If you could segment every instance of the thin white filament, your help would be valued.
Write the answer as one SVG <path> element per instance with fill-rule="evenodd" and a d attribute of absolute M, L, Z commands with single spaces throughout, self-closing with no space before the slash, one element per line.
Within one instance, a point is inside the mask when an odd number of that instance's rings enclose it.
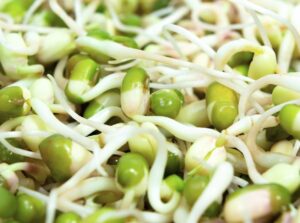
<path fill-rule="evenodd" d="M 50 193 L 48 203 L 47 202 L 46 216 L 45 223 L 53 223 L 55 218 L 55 213 L 57 202 L 57 193 L 55 189 L 53 189 Z"/>
<path fill-rule="evenodd" d="M 94 141 L 83 136 L 58 120 L 53 114 L 45 103 L 38 99 L 33 99 L 32 102 L 32 107 L 33 109 L 41 118 L 46 124 L 59 133 L 65 136 L 69 137 L 74 141 L 81 145 L 85 148 L 89 150 L 99 149 L 99 148 L 98 144 Z"/>
<path fill-rule="evenodd" d="M 149 131 L 153 137 L 154 136 L 156 140 L 157 146 L 157 150 L 154 162 L 150 171 L 149 175 L 148 190 L 147 190 L 149 201 L 152 207 L 157 211 L 161 213 L 169 213 L 174 210 L 178 204 L 180 200 L 180 196 L 178 193 L 174 193 L 170 200 L 166 203 L 162 202 L 160 196 L 160 188 L 161 182 L 163 178 L 164 170 L 167 163 L 167 155 L 168 155 L 166 147 L 166 140 L 164 136 L 159 132 L 149 130 Z"/>
<path fill-rule="evenodd" d="M 300 36 L 298 32 L 292 24 L 287 20 L 279 16 L 275 13 L 272 11 L 257 5 L 245 0 L 229 0 L 234 2 L 237 4 L 241 4 L 249 9 L 251 9 L 260 13 L 263 14 L 267 15 L 273 18 L 287 26 L 293 34 L 299 51 L 300 51 Z"/>
<path fill-rule="evenodd" d="M 57 2 L 57 0 L 49 0 L 49 3 L 50 7 L 54 13 L 62 19 L 67 25 L 70 29 L 78 35 L 84 35 L 85 33 L 85 31 L 79 26 L 78 25 L 62 8 Z"/>
<path fill-rule="evenodd" d="M 10 151 L 16 154 L 26 157 L 36 159 L 41 159 L 41 155 L 38 153 L 33 152 L 25 150 L 18 148 L 17 148 L 13 146 L 9 143 L 8 142 L 8 141 L 3 138 L 0 138 L 0 142 Z"/>
<path fill-rule="evenodd" d="M 298 153 L 300 149 L 300 141 L 298 140 L 296 140 L 294 145 L 293 148 L 293 154 L 291 155 L 296 156 L 297 156 Z"/>
<path fill-rule="evenodd" d="M 237 39 L 239 40 L 230 41 L 230 42 L 225 44 L 219 48 L 215 57 L 215 64 L 217 69 L 222 70 L 223 70 L 225 66 L 232 56 L 237 53 L 243 51 L 249 51 L 255 53 L 260 53 L 262 50 L 261 46 L 254 42 L 244 39 Z"/>
<path fill-rule="evenodd" d="M 86 7 L 85 8 L 82 14 L 83 14 L 82 17 L 83 15 L 82 22 L 84 26 L 90 19 L 93 14 L 94 14 L 98 7 L 101 2 L 101 0 L 92 0 L 88 6 Z"/>
<path fill-rule="evenodd" d="M 85 180 L 76 185 L 77 186 L 73 188 L 61 195 L 62 197 L 71 201 L 73 201 L 83 197 L 87 197 L 95 193 L 102 191 L 118 191 L 117 187 L 116 186 L 114 178 L 100 177 L 93 177 Z"/>
<path fill-rule="evenodd" d="M 130 68 L 139 64 L 141 62 L 138 60 L 134 60 L 132 61 L 127 63 L 123 65 L 111 67 L 107 67 L 103 68 L 107 71 L 116 72 L 118 72 L 129 69 Z"/>
<path fill-rule="evenodd" d="M 298 84 L 300 80 L 300 77 L 297 75 L 292 75 L 284 74 L 286 75 L 275 74 L 271 74 L 263 77 L 259 79 L 255 82 L 249 85 L 245 90 L 243 94 L 242 93 L 240 98 L 239 105 L 239 118 L 243 118 L 245 116 L 246 112 L 247 104 L 251 95 L 257 90 L 261 89 L 261 88 L 270 84 L 282 86 L 295 91 L 300 92 L 300 90 Z"/>
<path fill-rule="evenodd" d="M 252 81 L 252 79 L 241 75 L 232 74 L 226 73 L 209 68 L 207 68 L 194 64 L 190 62 L 180 60 L 151 53 L 136 49 L 130 48 L 114 42 L 105 40 L 101 41 L 95 39 L 90 37 L 81 37 L 76 40 L 78 45 L 87 46 L 94 48 L 114 58 L 119 60 L 127 58 L 132 59 L 141 59 L 150 60 L 176 67 L 184 67 L 199 71 L 210 76 L 223 79 L 237 79 L 247 81 Z"/>
<path fill-rule="evenodd" d="M 64 72 L 68 59 L 68 57 L 65 57 L 60 60 L 59 61 L 56 66 L 54 71 L 54 75 L 53 75 L 57 83 L 60 87 L 60 88 L 64 89 L 66 86 L 68 81 L 69 80 L 64 77 Z"/>
<path fill-rule="evenodd" d="M 247 133 L 258 120 L 261 115 L 254 115 L 250 116 L 247 116 L 234 123 L 229 127 L 225 130 L 226 134 L 235 136 L 238 135 L 245 133 Z M 267 128 L 276 126 L 278 123 L 277 119 L 273 116 L 269 116 L 267 120 L 263 125 L 263 128 Z"/>
<path fill-rule="evenodd" d="M 82 7 L 82 0 L 74 0 L 74 9 L 76 22 L 81 29 L 83 29 L 83 22 Z"/>
<path fill-rule="evenodd" d="M 246 145 L 242 140 L 237 137 L 230 136 L 226 136 L 226 139 L 228 139 L 229 146 L 232 146 L 239 150 L 243 155 L 245 159 L 248 171 L 249 176 L 251 180 L 255 183 L 260 184 L 265 183 L 267 182 L 257 170 L 255 164 L 247 146 Z"/>
<path fill-rule="evenodd" d="M 94 154 L 94 157 L 88 162 L 67 181 L 58 189 L 60 194 L 74 187 L 79 182 L 83 179 L 90 175 L 96 168 L 97 166 L 102 164 L 108 160 L 110 156 L 112 156 L 121 146 L 125 144 L 132 135 L 131 136 L 130 133 L 132 134 L 133 128 L 132 126 L 126 126 L 122 128 L 116 133 L 113 133 L 113 140 L 111 140 L 96 154 Z"/>
<path fill-rule="evenodd" d="M 124 122 L 128 122 L 129 121 L 122 111 L 121 108 L 112 106 L 113 107 L 108 107 L 103 109 L 88 119 L 88 120 L 93 121 L 97 121 L 97 123 L 104 123 L 114 116 L 121 118 Z M 73 128 L 76 131 L 82 135 L 86 136 L 90 134 L 97 129 L 94 128 L 83 124 L 79 124 Z"/>
<path fill-rule="evenodd" d="M 153 25 L 149 27 L 144 30 L 145 33 L 150 33 L 154 35 L 159 35 L 162 31 L 164 26 L 175 23 L 185 16 L 187 14 L 189 10 L 185 7 L 181 7 L 168 16 L 162 19 L 161 20 L 160 22 Z M 150 42 L 150 39 L 145 36 L 144 34 L 139 34 L 135 39 L 140 47 L 142 47 L 146 45 L 146 44 Z"/>
<path fill-rule="evenodd" d="M 163 28 L 169 30 L 183 36 L 195 44 L 208 55 L 212 58 L 214 58 L 215 54 L 216 54 L 214 50 L 202 39 L 198 38 L 196 35 L 189 31 L 177 25 L 171 24 L 167 25 Z"/>
<path fill-rule="evenodd" d="M 263 124 L 268 117 L 280 111 L 285 105 L 292 104 L 300 104 L 300 100 L 293 100 L 295 101 L 290 101 L 273 107 L 261 115 L 261 116 L 258 120 L 252 127 L 247 137 L 246 142 L 253 156 L 256 163 L 261 166 L 267 168 L 269 168 L 274 165 L 280 162 L 292 163 L 290 162 L 292 162 L 294 158 L 292 157 L 277 153 L 267 152 L 264 151 L 258 148 L 256 144 L 256 137 Z"/>
<path fill-rule="evenodd" d="M 118 17 L 116 12 L 115 12 L 114 8 L 111 3 L 110 5 L 110 0 L 106 0 L 106 5 L 108 8 L 110 15 L 111 13 L 113 23 L 117 28 L 118 29 L 124 32 L 128 32 L 135 33 L 141 35 L 143 35 L 151 40 L 163 45 L 169 45 L 169 43 L 161 38 L 157 35 L 153 34 L 149 32 L 145 32 L 145 30 L 141 28 L 122 24 Z"/>
<path fill-rule="evenodd" d="M 242 178 L 235 176 L 234 175 L 233 180 L 232 182 L 237 185 L 241 187 L 245 187 L 245 186 L 249 185 L 249 182 L 246 180 Z"/>
<path fill-rule="evenodd" d="M 169 30 L 164 29 L 163 32 L 162 32 L 165 37 L 170 43 L 175 51 L 176 51 L 180 58 L 181 59 L 186 61 L 188 60 L 186 56 L 184 54 L 179 46 L 179 45 L 175 39 L 170 33 L 170 32 L 167 31 Z"/>
<path fill-rule="evenodd" d="M 173 119 L 161 116 L 134 116 L 133 119 L 138 122 L 150 122 L 164 128 L 170 132 L 176 137 L 186 141 L 193 142 L 199 138 L 201 136 L 206 135 L 214 137 L 217 137 L 221 134 L 217 131 L 209 128 L 203 128 L 192 126 L 186 125 L 174 120 Z"/>
<path fill-rule="evenodd" d="M 46 0 L 35 0 L 34 2 L 26 12 L 26 13 L 23 20 L 23 24 L 27 24 L 30 20 L 32 16 L 35 12 L 45 1 Z"/>
<path fill-rule="evenodd" d="M 89 101 L 97 97 L 106 91 L 111 90 L 109 89 L 119 88 L 121 87 L 122 81 L 125 74 L 121 72 L 119 73 L 114 73 L 107 76 L 106 76 L 102 79 L 93 87 L 82 95 L 83 100 L 85 101 Z"/>
<path fill-rule="evenodd" d="M 290 65 L 293 55 L 295 47 L 295 41 L 290 31 L 287 31 L 280 45 L 279 51 L 278 54 L 278 61 L 279 73 L 286 74 L 284 73 L 288 73 Z"/>
<path fill-rule="evenodd" d="M 7 31 L 28 32 L 27 31 L 35 32 L 40 33 L 41 33 L 45 34 L 50 33 L 54 31 L 60 31 L 62 30 L 66 32 L 70 32 L 70 30 L 65 28 L 53 27 L 45 27 L 30 25 L 17 24 L 13 24 L 7 23 L 0 21 L 0 28 L 1 28 Z"/>
<path fill-rule="evenodd" d="M 167 84 L 153 83 L 153 82 L 149 84 L 150 88 L 159 89 L 166 89 L 164 88 L 171 89 L 183 89 L 188 88 L 203 87 L 207 87 L 211 81 L 203 80 L 197 80 L 193 81 L 179 82 L 177 83 Z"/>
<path fill-rule="evenodd" d="M 269 38 L 267 34 L 267 32 L 264 27 L 260 20 L 259 19 L 257 15 L 254 10 L 249 9 L 248 10 L 250 14 L 253 18 L 256 24 L 256 25 L 261 37 L 264 44 L 264 45 L 269 47 L 272 48 L 272 46 Z"/>
<path fill-rule="evenodd" d="M 52 84 L 54 92 L 55 95 L 57 100 L 62 106 L 69 115 L 74 119 L 80 123 L 83 124 L 87 125 L 96 129 L 100 131 L 101 132 L 107 132 L 112 130 L 112 127 L 109 126 L 102 123 L 91 121 L 82 117 L 72 110 L 72 109 L 69 104 L 65 95 L 62 91 L 57 85 L 53 77 L 49 75 L 48 76 Z"/>
<path fill-rule="evenodd" d="M 162 8 L 153 12 L 146 16 L 153 17 L 164 17 L 174 12 L 175 10 L 176 9 L 172 6 L 167 6 L 169 7 Z"/>

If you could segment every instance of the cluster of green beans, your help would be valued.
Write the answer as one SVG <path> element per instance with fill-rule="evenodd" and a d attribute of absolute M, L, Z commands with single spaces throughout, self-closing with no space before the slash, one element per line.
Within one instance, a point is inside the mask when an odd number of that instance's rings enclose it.
<path fill-rule="evenodd" d="M 292 28 L 298 18 L 293 9 L 300 6 L 280 1 L 272 6 L 269 0 L 263 3 L 258 1 L 138 0 L 72 0 L 1 0 L 0 6 L 0 223 L 171 223 L 226 222 L 230 223 L 253 222 L 296 223 L 300 222 L 300 88 L 299 61 L 300 33 Z M 281 16 L 287 14 L 285 10 L 290 10 L 291 18 L 280 19 L 274 11 Z"/>
<path fill-rule="evenodd" d="M 6 219 L 14 219 L 12 220 L 8 220 L 4 222 L 22 222 L 26 223 L 33 222 L 43 222 L 45 214 L 45 207 L 44 203 L 37 199 L 31 196 L 22 193 L 15 195 L 11 194 L 4 186 L 0 186 L 0 193 L 1 197 L 0 206 L 0 217 Z"/>

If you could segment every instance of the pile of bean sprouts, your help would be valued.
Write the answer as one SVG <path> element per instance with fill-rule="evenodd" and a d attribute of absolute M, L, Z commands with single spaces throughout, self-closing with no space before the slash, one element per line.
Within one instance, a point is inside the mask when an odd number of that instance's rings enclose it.
<path fill-rule="evenodd" d="M 279 164 L 287 164 L 299 170 L 294 181 L 300 182 L 300 140 L 295 132 L 299 131 L 300 119 L 295 118 L 293 130 L 289 131 L 279 117 L 281 110 L 289 105 L 300 105 L 300 2 L 283 0 L 171 0 L 161 8 L 135 11 L 141 21 L 139 26 L 127 25 L 123 19 L 133 1 L 143 5 L 148 0 L 34 0 L 19 22 L 8 13 L 0 11 L 0 73 L 1 90 L 13 86 L 18 86 L 26 90 L 30 111 L 24 116 L 14 117 L 4 120 L 0 127 L 0 142 L 9 151 L 22 157 L 26 161 L 11 163 L 0 162 L 0 174 L 8 190 L 15 194 L 24 193 L 42 201 L 46 208 L 45 223 L 53 223 L 58 213 L 72 212 L 84 219 L 106 205 L 93 201 L 98 194 L 109 191 L 123 196 L 109 205 L 113 210 L 104 215 L 100 222 L 108 222 L 113 218 L 123 218 L 126 222 L 193 223 L 209 220 L 213 222 L 225 222 L 223 209 L 227 196 L 245 186 L 272 183 L 266 173 Z M 200 125 L 186 121 L 188 117 L 170 117 L 157 114 L 149 108 L 149 94 L 141 96 L 136 92 L 126 95 L 130 103 L 105 107 L 89 118 L 83 116 L 84 109 L 94 100 L 109 91 L 118 90 L 123 98 L 122 83 L 129 69 L 140 67 L 148 74 L 150 93 L 165 89 L 178 90 L 185 97 L 180 112 L 189 105 L 198 103 L 198 108 L 208 113 L 209 124 Z M 10 143 L 10 139 L 44 139 L 54 134 L 58 134 L 68 138 L 90 155 L 83 161 L 69 178 L 61 182 L 53 179 L 43 160 L 39 149 L 33 150 L 29 146 L 19 147 Z M 129 141 L 143 135 L 155 141 L 155 152 L 145 183 L 145 191 L 134 195 L 120 188 L 117 182 L 115 167 L 112 163 L 113 157 L 119 159 L 130 151 Z M 197 166 L 207 169 L 210 181 L 192 207 L 188 206 L 182 193 L 175 193 L 166 201 L 162 198 L 168 152 L 176 154 L 182 164 L 176 174 L 184 181 L 197 171 Z M 69 83 L 68 64 L 74 54 L 90 55 L 90 51 L 84 51 L 85 47 L 91 49 L 97 54 L 104 54 L 110 59 L 100 64 L 102 75 L 95 83 L 84 90 L 80 98 L 85 102 L 77 104 L 71 101 L 65 90 Z M 217 83 L 234 92 L 238 100 L 236 116 L 231 124 L 222 130 L 213 125 L 206 94 L 213 83 Z M 258 76 L 242 75 L 231 63 L 233 57 L 241 52 L 251 52 L 254 69 L 259 70 L 275 63 L 274 72 Z M 286 209 L 280 211 L 266 221 L 299 222 L 300 210 L 299 183 L 293 193 L 292 200 Z M 110 40 L 100 40 L 89 35 L 90 26 L 112 35 L 123 35 L 133 39 L 137 43 L 138 49 Z M 286 130 L 287 137 L 273 140 L 271 145 L 264 149 L 258 138 L 264 138 L 267 130 L 281 126 Z M 55 27 L 34 22 L 38 14 L 46 9 L 54 13 L 64 25 Z M 280 100 L 274 104 L 274 89 L 279 86 L 295 93 L 296 97 Z M 24 120 L 31 115 L 38 116 L 44 127 L 25 128 Z M 217 200 L 222 208 L 215 217 L 203 217 L 207 208 Z M 129 115 L 126 107 L 144 106 L 144 111 Z M 45 179 L 41 181 L 36 180 L 34 171 L 41 171 Z M 251 215 L 244 214 L 243 222 L 255 222 Z M 25 67 L 29 70 L 20 76 L 18 72 Z M 184 116 L 192 116 L 193 110 L 189 110 Z M 265 51 L 267 57 L 258 58 Z M 196 158 L 191 165 L 187 159 L 192 159 Z M 9 38 L 13 33 L 19 36 Z M 191 158 L 187 154 L 193 150 Z M 218 117 L 225 120 L 229 117 Z"/>

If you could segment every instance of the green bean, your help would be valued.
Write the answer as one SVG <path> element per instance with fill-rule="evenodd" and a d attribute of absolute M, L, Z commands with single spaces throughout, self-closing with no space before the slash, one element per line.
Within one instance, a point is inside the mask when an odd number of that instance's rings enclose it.
<path fill-rule="evenodd" d="M 198 198 L 202 193 L 206 187 L 209 181 L 209 177 L 207 176 L 191 175 L 193 176 L 190 176 L 185 180 L 183 192 L 184 197 L 187 202 L 189 206 L 193 206 L 196 201 Z"/>
<path fill-rule="evenodd" d="M 111 39 L 111 35 L 107 32 L 98 28 L 99 27 L 94 27 L 96 28 L 92 28 L 88 29 L 88 31 L 87 35 L 95 38 L 98 39 L 102 40 L 107 39 Z"/>
<path fill-rule="evenodd" d="M 2 186 L 0 186 L 0 218 L 8 218 L 13 217 L 14 213 L 15 214 L 17 207 L 17 200 L 15 196 L 5 188 Z"/>
<path fill-rule="evenodd" d="M 272 74 L 276 73 L 277 67 L 276 55 L 273 50 L 267 47 L 263 47 L 262 49 L 262 53 L 256 54 L 255 55 L 249 66 L 248 76 L 256 80 L 268 74 Z"/>
<path fill-rule="evenodd" d="M 156 1 L 153 6 L 153 11 L 155 11 L 166 7 L 170 4 L 170 0 L 156 0 Z"/>
<path fill-rule="evenodd" d="M 81 104 L 85 102 L 82 98 L 83 93 L 87 91 L 96 80 L 97 78 L 100 67 L 95 61 L 89 58 L 84 58 L 82 59 L 76 63 L 71 71 L 70 78 L 67 85 L 65 89 L 65 92 L 67 96 L 70 101 L 77 104 Z"/>
<path fill-rule="evenodd" d="M 277 184 L 263 184 L 259 185 L 250 185 L 239 189 L 229 195 L 226 200 L 223 211 L 226 222 L 243 222 L 245 219 L 245 210 L 247 210 L 247 217 L 249 220 L 256 221 L 267 220 L 271 218 L 286 207 L 290 203 L 291 199 L 290 194 L 285 188 Z"/>
<path fill-rule="evenodd" d="M 116 166 L 118 164 L 120 157 L 119 155 L 112 155 L 108 160 L 107 162 L 109 165 Z M 100 140 L 99 144 L 102 146 L 105 145 L 100 136 L 99 137 L 99 142 Z"/>
<path fill-rule="evenodd" d="M 145 70 L 141 68 L 137 67 L 132 67 L 134 68 L 129 69 L 126 74 L 122 82 L 121 91 L 121 107 L 124 112 L 127 116 L 131 117 L 135 115 L 142 115 L 146 113 L 148 109 L 149 105 L 149 99 L 150 95 L 149 88 L 149 78 Z"/>
<path fill-rule="evenodd" d="M 106 207 L 102 207 L 104 208 L 99 209 L 96 211 L 91 215 L 81 221 L 81 223 L 125 223 L 125 219 L 119 218 L 110 218 L 104 221 L 102 220 L 105 215 L 106 214 L 112 212 L 114 209 Z"/>
<path fill-rule="evenodd" d="M 235 92 L 229 88 L 221 84 L 214 82 L 208 86 L 206 94 L 206 101 L 209 119 L 212 124 L 216 129 L 221 130 L 225 129 L 231 125 L 234 121 L 238 113 L 238 100 L 237 96 Z"/>
<path fill-rule="evenodd" d="M 173 174 L 173 175 L 168 176 L 164 181 L 171 189 L 178 192 L 182 192 L 184 188 L 184 182 L 181 177 L 180 177 L 177 175 Z"/>
<path fill-rule="evenodd" d="M 67 63 L 66 68 L 66 76 L 69 78 L 71 74 L 72 71 L 77 63 L 85 59 L 88 59 L 88 56 L 81 54 L 76 54 L 71 57 L 70 58 Z"/>
<path fill-rule="evenodd" d="M 95 47 L 90 45 L 86 40 L 89 38 L 85 37 L 79 37 L 76 42 L 77 44 L 77 49 L 81 52 L 87 53 L 90 57 L 96 61 L 101 64 L 106 63 L 111 59 L 109 49 L 103 45 L 102 44 L 103 48 L 99 47 L 95 48 Z M 138 46 L 134 39 L 130 38 L 131 37 L 119 36 L 115 36 L 111 37 L 106 35 L 99 31 L 95 31 L 95 33 L 91 34 L 89 34 L 97 40 L 93 41 L 94 43 L 99 42 L 100 44 L 102 43 L 109 42 L 109 41 L 118 43 L 128 47 L 138 48 Z M 112 40 L 115 39 L 114 41 Z"/>
<path fill-rule="evenodd" d="M 147 1 L 141 1 L 140 3 L 140 7 L 143 11 L 145 13 L 149 13 L 153 11 L 158 10 L 162 8 L 167 7 L 170 2 L 170 0 L 149 0 Z"/>
<path fill-rule="evenodd" d="M 278 49 L 279 48 L 284 36 L 282 31 L 279 25 L 276 24 L 275 26 L 275 24 L 273 25 L 266 26 L 266 30 L 267 30 L 268 37 L 274 49 Z"/>
<path fill-rule="evenodd" d="M 5 35 L 5 44 L 2 42 L 0 45 L 0 60 L 1 64 L 6 76 L 13 80 L 18 80 L 26 78 L 33 78 L 40 77 L 44 72 L 44 67 L 39 64 L 28 65 L 28 58 L 27 54 L 17 52 L 6 45 L 12 46 L 16 49 L 20 48 L 23 49 L 26 45 L 23 37 L 21 33 L 9 33 Z M 37 34 L 30 33 L 30 37 L 38 38 Z"/>
<path fill-rule="evenodd" d="M 226 151 L 222 143 L 218 143 L 216 139 L 213 137 L 206 136 L 202 136 L 193 143 L 188 149 L 185 155 L 185 170 L 192 174 L 209 175 L 212 173 L 213 169 L 217 167 L 218 165 L 226 160 Z"/>
<path fill-rule="evenodd" d="M 171 89 L 164 89 L 156 91 L 150 95 L 150 107 L 153 112 L 155 115 L 164 116 L 172 118 L 175 118 L 178 114 L 184 102 L 184 98 L 182 93 L 180 91 Z"/>
<path fill-rule="evenodd" d="M 174 193 L 182 193 L 184 186 L 184 182 L 182 178 L 177 175 L 173 174 L 175 175 L 171 175 L 164 179 L 163 182 L 161 190 L 161 193 L 162 199 L 167 201 L 171 198 Z"/>
<path fill-rule="evenodd" d="M 300 139 L 300 130 L 298 127 L 299 123 L 297 122 L 300 109 L 300 108 L 298 105 L 294 105 L 290 104 L 283 107 L 279 113 L 279 119 L 281 127 L 288 133 L 298 139 Z"/>
<path fill-rule="evenodd" d="M 130 37 L 124 36 L 113 36 L 112 39 L 114 41 L 128 47 L 137 49 L 139 48 L 138 45 L 134 39 Z"/>
<path fill-rule="evenodd" d="M 15 215 L 15 219 L 23 223 L 40 222 L 42 221 L 45 215 L 45 205 L 39 200 L 33 197 L 26 194 L 19 194 L 17 197 L 17 210 Z"/>
<path fill-rule="evenodd" d="M 282 103 L 289 102 L 287 101 L 293 100 L 300 99 L 300 93 L 297 92 L 280 86 L 277 86 L 273 89 L 272 94 L 272 101 L 274 105 L 278 105 Z"/>
<path fill-rule="evenodd" d="M 89 103 L 89 104 L 85 110 L 83 115 L 85 118 L 89 118 L 91 117 L 95 114 L 103 109 L 103 108 L 111 106 L 120 106 L 120 94 L 119 92 L 114 90 L 111 90 L 104 93 Z"/>
<path fill-rule="evenodd" d="M 102 13 L 106 12 L 107 8 L 106 10 L 106 6 L 103 2 L 98 5 L 100 6 L 98 6 L 96 11 L 100 13 Z"/>
<path fill-rule="evenodd" d="M 218 216 L 220 213 L 222 208 L 221 204 L 215 201 L 215 202 L 212 203 L 206 210 L 203 216 L 206 217 L 210 218 L 214 218 Z"/>
<path fill-rule="evenodd" d="M 185 181 L 183 190 L 183 194 L 186 201 L 189 206 L 192 207 L 199 197 L 203 192 L 209 182 L 209 177 L 207 176 L 191 175 L 193 176 L 188 176 L 188 177 Z M 218 202 L 213 202 L 208 208 L 205 212 L 203 216 L 212 217 L 216 216 L 218 213 L 220 209 L 220 204 L 216 203 Z"/>
<path fill-rule="evenodd" d="M 115 8 L 118 13 L 133 13 L 137 11 L 139 6 L 140 1 L 138 0 L 118 0 L 117 2 L 116 0 Z"/>
<path fill-rule="evenodd" d="M 300 179 L 299 168 L 294 165 L 287 164 L 283 163 L 280 163 L 273 166 L 264 173 L 263 175 L 269 182 L 276 183 L 284 187 L 290 191 L 292 193 L 296 191 L 299 188 L 300 184 Z"/>
<path fill-rule="evenodd" d="M 52 104 L 54 103 L 54 93 L 52 85 L 50 80 L 46 78 L 39 78 L 33 82 L 29 89 L 31 94 L 32 98 L 37 98 L 47 103 Z M 43 94 L 40 93 L 43 92 Z"/>
<path fill-rule="evenodd" d="M 235 171 L 239 173 L 246 174 L 248 173 L 246 163 L 243 154 L 239 151 L 235 149 L 231 148 L 226 148 L 226 153 L 227 151 L 226 157 L 227 155 L 227 161 L 229 161 L 234 167 Z"/>
<path fill-rule="evenodd" d="M 74 37 L 71 33 L 64 31 L 60 30 L 62 31 L 54 31 L 48 34 L 41 39 L 41 44 L 37 57 L 40 62 L 44 64 L 49 64 L 61 59 L 69 54 L 74 51 L 76 46 L 75 47 Z"/>
<path fill-rule="evenodd" d="M 189 104 L 185 105 L 180 109 L 179 113 L 176 118 L 176 120 L 180 122 L 194 125 L 198 127 L 208 127 L 211 125 L 208 117 L 205 100 L 200 100 L 202 101 L 195 101 Z"/>
<path fill-rule="evenodd" d="M 266 130 L 265 128 L 264 130 L 263 130 L 257 135 L 256 140 L 256 144 L 263 149 L 267 151 L 268 150 L 270 149 L 274 142 L 273 141 L 269 141 L 266 135 L 267 135 Z"/>
<path fill-rule="evenodd" d="M 140 27 L 142 26 L 142 22 L 141 17 L 135 14 L 127 14 L 129 13 L 122 15 L 121 18 L 122 23 L 126 25 Z"/>
<path fill-rule="evenodd" d="M 149 165 L 153 165 L 152 164 L 155 158 L 156 152 L 156 146 L 157 148 L 156 141 L 152 135 L 146 134 L 141 134 L 134 137 L 130 138 L 128 142 L 130 151 L 142 155 L 147 161 Z"/>
<path fill-rule="evenodd" d="M 249 64 L 252 61 L 254 54 L 250 52 L 241 51 L 243 52 L 239 52 L 233 55 L 228 63 L 231 67 L 235 67 L 241 65 Z"/>
<path fill-rule="evenodd" d="M 244 65 L 240 65 L 236 66 L 232 69 L 242 75 L 246 76 L 248 75 L 249 67 L 250 66 Z"/>
<path fill-rule="evenodd" d="M 26 116 L 24 120 L 20 126 L 19 129 L 24 132 L 31 131 L 51 131 L 51 129 L 43 122 L 39 116 L 35 115 L 28 115 L 30 116 Z M 45 137 L 30 136 L 26 136 L 26 134 L 23 138 L 24 141 L 30 150 L 34 151 L 38 151 L 39 147 L 39 145 L 44 138 Z"/>
<path fill-rule="evenodd" d="M 129 190 L 133 188 L 135 188 L 139 191 L 144 191 L 143 185 L 145 181 L 145 178 L 147 181 L 148 171 L 148 164 L 144 157 L 136 153 L 127 153 L 121 157 L 117 165 L 116 176 L 116 181 L 119 186 L 124 190 Z"/>
<path fill-rule="evenodd" d="M 45 162 L 49 168 L 51 172 L 52 175 L 59 180 L 63 180 L 67 178 L 71 175 L 70 171 L 71 161 L 70 151 L 72 146 L 72 142 L 70 139 L 66 138 L 61 135 L 56 134 L 51 136 L 50 136 L 43 140 L 39 145 L 39 149 L 42 157 Z M 61 162 L 57 162 L 57 160 L 61 160 Z"/>
<path fill-rule="evenodd" d="M 290 136 L 289 135 L 279 124 L 278 126 L 267 128 L 266 129 L 266 139 L 271 142 L 276 142 L 281 140 L 286 139 Z"/>
<path fill-rule="evenodd" d="M 215 24 L 217 20 L 216 20 L 217 18 L 215 13 L 211 10 L 204 10 L 206 11 L 202 11 L 199 15 L 199 18 L 203 21 L 210 24 Z"/>
<path fill-rule="evenodd" d="M 122 199 L 123 195 L 121 192 L 117 191 L 104 191 L 102 192 L 96 194 L 98 195 L 94 198 L 94 202 L 101 204 L 110 204 L 115 202 L 121 199 Z"/>
<path fill-rule="evenodd" d="M 40 143 L 39 148 L 42 158 L 50 170 L 53 178 L 57 181 L 64 181 L 68 179 L 75 172 L 90 159 L 90 153 L 85 149 L 75 143 L 70 139 L 58 134 L 53 134 L 55 135 L 50 136 L 45 139 Z M 59 160 L 61 162 L 56 162 Z"/>
<path fill-rule="evenodd" d="M 10 151 L 2 144 L 0 144 L 0 162 L 2 163 L 6 163 L 10 164 L 13 163 L 20 162 L 24 161 L 24 157 L 20 155 L 14 153 Z M 17 142 L 15 139 L 14 142 Z M 12 143 L 11 141 L 10 139 L 10 143 Z"/>
<path fill-rule="evenodd" d="M 273 5 L 263 4 L 256 5 L 251 1 L 231 0 L 235 3 L 223 1 L 203 0 L 202 9 L 197 8 L 196 0 L 0 0 L 0 140 L 0 219 L 0 223 L 39 223 L 51 221 L 58 223 L 103 223 L 172 222 L 181 223 L 226 222 L 230 223 L 251 222 L 297 221 L 300 217 L 299 199 L 300 193 L 300 163 L 298 147 L 300 136 L 300 94 L 297 89 L 298 72 L 300 68 L 300 38 L 289 24 L 279 24 L 273 11 L 277 13 L 277 7 L 290 9 L 291 23 L 296 24 L 298 9 L 297 0 L 282 1 Z M 240 10 L 250 11 L 255 25 L 245 31 L 249 21 L 236 15 L 238 1 Z M 267 118 L 268 114 L 273 118 L 258 129 L 257 117 Z M 225 166 L 225 175 L 218 178 L 220 166 Z M 201 50 L 199 38 L 209 45 Z M 194 20 L 201 22 L 204 27 L 198 27 Z M 164 33 L 165 29 L 172 34 Z M 189 75 L 178 75 L 185 72 Z"/>
<path fill-rule="evenodd" d="M 182 159 L 177 155 L 175 153 L 169 152 L 168 153 L 168 157 L 166 166 L 165 171 L 165 176 L 168 176 L 172 174 L 177 174 L 181 172 L 182 163 Z"/>
<path fill-rule="evenodd" d="M 34 1 L 30 0 L 10 0 L 5 2 L 3 7 L 0 8 L 0 12 L 8 14 L 13 18 L 16 23 L 20 23 L 22 20 L 26 12 L 26 11 L 32 3 Z"/>
<path fill-rule="evenodd" d="M 293 154 L 293 147 L 294 147 L 292 142 L 287 140 L 283 140 L 278 142 L 273 145 L 272 146 L 270 150 L 272 152 L 274 152 L 284 154 L 290 156 L 294 155 Z"/>
<path fill-rule="evenodd" d="M 7 120 L 13 118 L 26 115 L 30 112 L 31 108 L 29 101 L 30 97 L 30 94 L 28 90 L 24 88 L 16 86 L 12 86 L 10 87 L 2 88 L 0 91 L 0 123 L 2 123 Z"/>
<path fill-rule="evenodd" d="M 81 221 L 81 220 L 80 216 L 72 212 L 66 212 L 61 214 L 56 218 L 55 223 L 80 223 Z"/>
<path fill-rule="evenodd" d="M 53 12 L 49 10 L 45 9 L 41 11 L 34 14 L 30 20 L 30 24 L 33 25 L 40 26 L 44 26 L 48 27 L 53 26 L 60 27 L 64 27 L 66 26 L 64 22 Z"/>

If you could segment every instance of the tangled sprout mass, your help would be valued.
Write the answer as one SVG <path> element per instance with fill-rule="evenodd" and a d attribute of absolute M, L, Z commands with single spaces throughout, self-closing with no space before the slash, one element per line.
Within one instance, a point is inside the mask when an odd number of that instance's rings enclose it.
<path fill-rule="evenodd" d="M 261 222 L 300 223 L 300 0 L 75 0 L 0 0 L 0 223 L 215 223 Z"/>

